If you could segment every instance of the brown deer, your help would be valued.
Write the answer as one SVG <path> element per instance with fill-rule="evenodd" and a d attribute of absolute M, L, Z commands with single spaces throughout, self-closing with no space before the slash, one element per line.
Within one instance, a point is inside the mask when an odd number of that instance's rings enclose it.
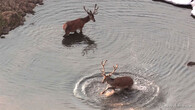
<path fill-rule="evenodd" d="M 115 78 L 111 78 L 111 75 L 115 72 L 118 67 L 118 65 L 114 66 L 113 67 L 113 71 L 111 72 L 107 75 L 105 73 L 105 69 L 104 67 L 107 61 L 106 59 L 105 61 L 103 61 L 101 62 L 102 70 L 101 70 L 103 78 L 102 83 L 106 82 L 105 81 L 112 87 L 108 87 L 102 92 L 100 93 L 103 94 L 104 94 L 106 90 L 107 91 L 109 89 L 113 89 L 115 92 L 115 89 L 119 88 L 120 89 L 124 89 L 128 88 L 126 89 L 131 89 L 133 84 L 134 83 L 132 78 L 127 76 L 122 77 L 118 77 L 114 79 Z"/>
<path fill-rule="evenodd" d="M 85 24 L 91 20 L 94 22 L 95 22 L 95 20 L 94 15 L 98 14 L 97 11 L 99 7 L 98 8 L 96 3 L 95 5 L 93 13 L 91 10 L 86 10 L 85 6 L 83 6 L 84 10 L 86 11 L 88 15 L 87 16 L 83 18 L 79 18 L 71 21 L 66 22 L 63 26 L 63 28 L 65 32 L 65 33 L 64 37 L 68 36 L 70 32 L 77 32 L 75 31 L 79 29 L 80 31 L 80 33 L 82 33 L 82 29 Z"/>

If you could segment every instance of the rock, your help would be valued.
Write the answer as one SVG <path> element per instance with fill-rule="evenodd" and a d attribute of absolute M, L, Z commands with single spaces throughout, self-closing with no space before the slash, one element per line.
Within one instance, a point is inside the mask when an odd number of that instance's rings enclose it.
<path fill-rule="evenodd" d="M 4 36 L 0 36 L 1 39 L 4 39 L 6 37 Z"/>
<path fill-rule="evenodd" d="M 33 8 L 34 9 L 36 6 L 36 4 L 42 5 L 43 4 L 43 0 L 0 0 L 0 37 L 2 34 L 6 34 L 11 30 L 17 27 L 18 26 L 23 24 L 25 20 L 24 18 L 27 12 L 28 13 L 34 14 Z"/>
<path fill-rule="evenodd" d="M 21 24 L 21 22 L 24 22 L 24 19 L 15 11 L 6 11 L 2 13 L 2 17 L 7 23 L 7 25 L 14 27 Z"/>
<path fill-rule="evenodd" d="M 36 4 L 43 5 L 43 0 L 29 0 L 29 2 Z"/>
<path fill-rule="evenodd" d="M 194 1 L 192 2 L 191 3 L 192 9 L 191 14 L 194 18 L 195 16 L 195 1 Z"/>
<path fill-rule="evenodd" d="M 191 66 L 195 65 L 195 62 L 188 62 L 187 66 Z"/>
<path fill-rule="evenodd" d="M 16 11 L 4 11 L 6 12 L 2 12 L 1 15 L 2 19 L 5 23 L 3 27 L 2 28 L 2 34 L 8 34 L 9 31 L 15 28 L 20 25 L 24 22 L 24 18 L 19 15 Z"/>

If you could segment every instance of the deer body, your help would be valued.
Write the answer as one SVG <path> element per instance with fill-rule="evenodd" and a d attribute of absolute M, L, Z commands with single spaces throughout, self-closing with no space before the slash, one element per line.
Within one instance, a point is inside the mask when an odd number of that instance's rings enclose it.
<path fill-rule="evenodd" d="M 89 16 L 84 17 L 86 18 L 79 18 L 75 20 L 66 22 L 63 26 L 63 28 L 65 31 L 67 35 L 71 32 L 77 32 L 75 31 L 79 29 L 82 34 L 82 29 L 86 22 L 87 24 L 88 20 L 89 22 L 90 20 Z"/>
<path fill-rule="evenodd" d="M 126 88 L 131 89 L 132 85 L 133 85 L 133 81 L 132 78 L 128 77 L 124 76 L 126 77 L 118 77 L 114 79 L 110 78 L 109 78 L 105 81 L 111 86 L 117 89 L 117 88 L 121 89 L 125 89 Z"/>
<path fill-rule="evenodd" d="M 63 30 L 64 30 L 66 34 L 65 33 L 65 37 L 69 35 L 70 32 L 77 32 L 75 31 L 80 30 L 80 33 L 82 33 L 82 29 L 86 23 L 90 21 L 91 19 L 94 23 L 95 21 L 94 15 L 97 14 L 97 10 L 99 7 L 98 8 L 96 3 L 95 6 L 93 13 L 90 9 L 90 11 L 85 9 L 85 6 L 83 7 L 86 12 L 87 12 L 88 16 L 87 16 L 83 18 L 79 18 L 71 21 L 66 22 L 63 26 Z"/>
<path fill-rule="evenodd" d="M 112 67 L 115 69 L 110 73 L 107 75 L 106 76 L 104 67 L 107 60 L 101 63 L 103 69 L 101 70 L 102 72 L 103 78 L 102 83 L 107 82 L 110 86 L 111 87 L 107 87 L 103 92 L 100 93 L 103 94 L 104 94 L 106 90 L 107 91 L 108 89 L 112 89 L 114 90 L 118 88 L 121 89 L 127 89 L 125 88 L 131 89 L 133 85 L 133 83 L 134 83 L 132 78 L 127 76 L 119 77 L 115 78 L 111 78 L 111 75 L 115 72 L 118 67 L 118 65 Z"/>

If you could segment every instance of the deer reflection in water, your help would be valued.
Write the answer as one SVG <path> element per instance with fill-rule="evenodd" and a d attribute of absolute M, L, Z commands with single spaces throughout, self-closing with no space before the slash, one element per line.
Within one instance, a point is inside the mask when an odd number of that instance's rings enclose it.
<path fill-rule="evenodd" d="M 83 56 L 89 53 L 87 52 L 91 50 L 94 52 L 96 48 L 97 50 L 97 43 L 96 45 L 95 41 L 92 40 L 87 36 L 81 33 L 73 33 L 75 34 L 70 34 L 67 36 L 64 35 L 63 37 L 65 38 L 62 40 L 62 44 L 67 47 L 72 47 L 72 45 L 77 44 L 87 44 L 87 46 L 82 50 L 82 54 Z"/>

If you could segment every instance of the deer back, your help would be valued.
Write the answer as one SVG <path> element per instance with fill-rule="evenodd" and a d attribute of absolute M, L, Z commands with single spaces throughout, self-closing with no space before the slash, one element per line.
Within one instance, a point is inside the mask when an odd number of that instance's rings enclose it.
<path fill-rule="evenodd" d="M 132 86 L 133 84 L 133 79 L 130 77 L 126 77 L 128 76 L 124 77 L 118 77 L 113 80 L 113 83 L 112 81 L 110 85 L 115 87 L 118 88 L 128 88 Z"/>
<path fill-rule="evenodd" d="M 66 30 L 70 30 L 68 31 L 73 32 L 77 30 L 78 29 L 83 28 L 83 27 L 85 23 L 81 18 L 78 18 L 78 19 L 71 21 L 66 22 L 67 28 L 66 26 Z"/>

